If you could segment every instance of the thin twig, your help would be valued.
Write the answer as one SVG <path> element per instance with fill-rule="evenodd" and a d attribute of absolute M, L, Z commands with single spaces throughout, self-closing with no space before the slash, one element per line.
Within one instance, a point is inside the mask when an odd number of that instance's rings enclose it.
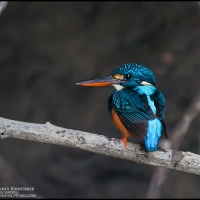
<path fill-rule="evenodd" d="M 175 149 L 179 149 L 180 145 L 181 144 L 184 137 L 187 132 L 188 129 L 191 124 L 192 121 L 196 118 L 200 111 L 200 91 L 199 91 L 193 100 L 183 116 L 183 117 L 179 122 L 172 132 L 171 142 L 172 144 L 172 148 Z"/>
<path fill-rule="evenodd" d="M 164 181 L 165 181 L 166 177 L 166 172 L 167 174 L 169 170 L 165 168 L 157 168 L 153 175 L 151 179 L 146 197 L 147 198 L 153 198 L 155 199 L 160 197 L 161 190 L 159 189 Z"/>
<path fill-rule="evenodd" d="M 152 165 L 160 167 L 182 171 L 195 174 L 200 175 L 200 155 L 194 154 L 190 152 L 185 152 L 169 150 L 167 151 L 163 150 L 159 150 L 154 152 L 147 152 L 141 148 L 141 145 L 128 142 L 128 148 L 126 149 L 123 143 L 120 139 L 111 138 L 101 135 L 85 132 L 58 127 L 53 125 L 48 122 L 45 124 L 38 124 L 23 122 L 16 121 L 3 118 L 0 118 L 0 130 L 1 138 L 5 138 L 10 137 L 40 142 L 60 145 L 82 149 L 93 152 L 133 161 L 142 164 Z"/>

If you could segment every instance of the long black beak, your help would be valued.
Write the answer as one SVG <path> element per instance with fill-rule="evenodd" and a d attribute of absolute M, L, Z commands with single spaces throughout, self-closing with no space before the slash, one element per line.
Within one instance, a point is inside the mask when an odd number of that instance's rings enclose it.
<path fill-rule="evenodd" d="M 91 80 L 80 82 L 75 84 L 78 84 L 76 85 L 87 86 L 105 86 L 115 84 L 119 84 L 125 82 L 126 82 L 126 81 L 113 78 L 113 76 L 109 76 L 107 77 L 99 78 Z"/>

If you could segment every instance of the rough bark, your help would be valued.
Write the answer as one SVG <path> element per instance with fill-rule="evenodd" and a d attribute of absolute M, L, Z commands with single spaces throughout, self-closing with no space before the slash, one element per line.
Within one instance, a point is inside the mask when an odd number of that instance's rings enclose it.
<path fill-rule="evenodd" d="M 81 131 L 68 129 L 60 127 L 55 126 L 48 122 L 45 124 L 39 124 L 23 122 L 16 121 L 3 118 L 0 118 L 0 130 L 1 138 L 5 138 L 9 137 L 40 142 L 60 145 L 82 149 L 93 152 L 107 155 L 123 159 L 134 161 L 141 164 L 145 164 L 177 170 L 192 173 L 199 175 L 200 173 L 200 155 L 195 154 L 190 152 L 186 152 L 170 150 L 164 150 L 160 149 L 154 152 L 146 152 L 141 145 L 128 142 L 128 146 L 127 150 L 120 139 L 110 138 L 105 136 Z"/>

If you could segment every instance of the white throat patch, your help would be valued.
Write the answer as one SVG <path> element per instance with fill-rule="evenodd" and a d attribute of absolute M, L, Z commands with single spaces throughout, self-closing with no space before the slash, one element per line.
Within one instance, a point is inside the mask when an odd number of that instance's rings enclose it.
<path fill-rule="evenodd" d="M 116 89 L 117 90 L 119 91 L 124 88 L 124 87 L 118 84 L 112 84 Z"/>

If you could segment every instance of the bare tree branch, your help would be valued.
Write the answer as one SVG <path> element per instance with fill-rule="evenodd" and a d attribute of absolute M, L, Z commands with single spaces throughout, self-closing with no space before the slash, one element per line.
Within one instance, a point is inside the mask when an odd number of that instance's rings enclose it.
<path fill-rule="evenodd" d="M 192 121 L 196 118 L 200 111 L 200 90 L 197 95 L 195 97 L 186 111 L 182 118 L 177 124 L 174 129 L 171 133 L 170 135 L 172 135 L 170 145 L 169 143 L 169 148 L 178 149 Z M 146 197 L 149 198 L 159 198 L 162 184 L 166 178 L 168 171 L 167 169 L 163 169 L 159 168 L 157 169 L 156 169 L 152 177 Z M 158 177 L 159 175 L 159 179 Z"/>
<path fill-rule="evenodd" d="M 182 171 L 196 174 L 200 176 L 200 155 L 194 154 L 190 152 L 185 152 L 169 150 L 168 151 L 160 150 L 153 152 L 147 152 L 143 150 L 139 144 L 128 143 L 128 149 L 126 149 L 123 143 L 120 139 L 111 138 L 101 135 L 85 132 L 58 127 L 53 125 L 48 122 L 45 124 L 39 124 L 23 122 L 16 121 L 3 118 L 0 118 L 0 130 L 1 138 L 5 138 L 10 137 L 40 142 L 60 145 L 83 149 L 89 151 L 102 154 L 129 160 L 134 161 L 138 163 L 152 165 Z"/>

